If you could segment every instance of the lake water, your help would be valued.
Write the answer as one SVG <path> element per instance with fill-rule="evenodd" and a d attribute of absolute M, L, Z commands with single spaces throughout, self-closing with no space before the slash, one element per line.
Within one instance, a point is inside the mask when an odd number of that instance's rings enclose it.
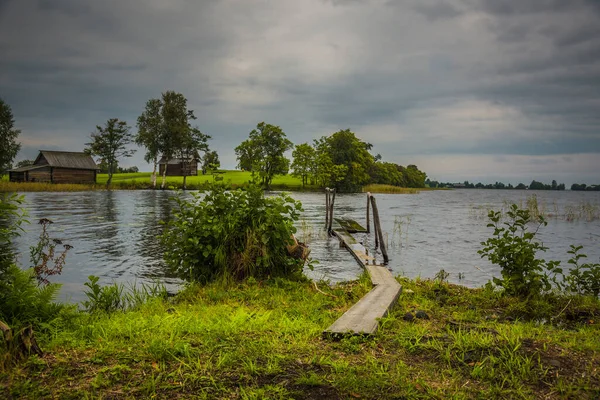
<path fill-rule="evenodd" d="M 600 219 L 588 220 L 589 213 L 597 217 L 600 204 L 600 192 L 479 190 L 453 190 L 449 191 L 429 191 L 414 195 L 376 194 L 376 198 L 390 258 L 389 267 L 394 273 L 414 277 L 432 278 L 441 268 L 450 273 L 449 281 L 469 286 L 480 286 L 499 273 L 499 269 L 479 256 L 480 243 L 492 234 L 491 228 L 487 228 L 487 210 L 505 208 L 507 203 L 526 204 L 528 196 L 535 194 L 541 209 L 555 216 L 548 218 L 548 226 L 540 228 L 539 237 L 549 249 L 542 257 L 566 262 L 570 244 L 583 245 L 589 261 L 600 262 Z M 80 301 L 84 299 L 84 285 L 89 275 L 100 276 L 101 283 L 120 282 L 137 284 L 158 279 L 174 292 L 181 281 L 169 274 L 162 259 L 162 248 L 156 237 L 162 230 L 161 221 L 169 218 L 173 204 L 169 199 L 174 193 L 161 191 L 95 191 L 67 193 L 25 193 L 26 206 L 31 224 L 25 225 L 25 233 L 15 241 L 20 265 L 28 266 L 30 245 L 36 243 L 41 227 L 34 222 L 46 217 L 54 222 L 50 227 L 51 238 L 59 238 L 73 246 L 62 274 L 50 279 L 63 284 L 61 300 Z M 327 237 L 324 231 L 325 197 L 324 193 L 292 193 L 293 197 L 301 201 L 305 210 L 298 224 L 297 236 L 308 243 L 312 249 L 311 258 L 318 261 L 313 271 L 305 271 L 310 277 L 334 282 L 355 279 L 362 271 L 349 253 L 339 247 L 337 239 Z M 366 194 L 337 194 L 334 217 L 348 217 L 365 224 Z M 359 239 L 372 249 L 372 237 L 363 234 Z M 582 205 L 587 215 L 579 215 Z"/>

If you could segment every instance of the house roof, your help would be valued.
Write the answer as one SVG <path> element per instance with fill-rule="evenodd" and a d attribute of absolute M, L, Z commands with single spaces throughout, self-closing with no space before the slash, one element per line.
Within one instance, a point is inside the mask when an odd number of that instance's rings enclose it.
<path fill-rule="evenodd" d="M 17 168 L 15 168 L 8 171 L 10 172 L 25 172 L 27 171 L 36 169 L 46 167 L 46 165 L 26 165 L 28 166 L 24 166 Z"/>
<path fill-rule="evenodd" d="M 40 153 L 36 159 L 34 165 L 38 163 L 41 157 L 43 156 L 51 167 L 56 167 L 76 169 L 82 169 L 95 170 L 99 169 L 91 156 L 83 152 L 50 151 L 47 150 L 40 150 Z"/>
<path fill-rule="evenodd" d="M 173 158 L 169 160 L 167 161 L 169 162 L 164 161 L 166 160 L 165 157 L 163 157 L 159 160 L 159 164 L 173 164 L 171 165 L 179 164 L 183 161 L 182 160 L 181 158 Z M 198 157 L 194 157 L 189 159 L 188 158 L 187 162 L 194 161 L 198 161 Z"/>

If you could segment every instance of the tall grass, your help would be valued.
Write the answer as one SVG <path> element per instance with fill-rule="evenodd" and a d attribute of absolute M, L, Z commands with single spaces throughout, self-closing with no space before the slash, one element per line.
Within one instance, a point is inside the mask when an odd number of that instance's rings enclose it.
<path fill-rule="evenodd" d="M 417 194 L 424 189 L 410 188 L 405 188 L 391 185 L 379 184 L 371 184 L 363 187 L 362 190 L 363 192 L 380 193 L 406 194 Z"/>
<path fill-rule="evenodd" d="M 96 184 L 57 184 L 46 182 L 10 182 L 3 180 L 0 183 L 0 192 L 66 192 L 87 191 L 104 189 L 104 186 Z"/>
<path fill-rule="evenodd" d="M 547 220 L 551 219 L 562 220 L 569 222 L 582 221 L 592 222 L 600 219 L 600 206 L 591 202 L 586 200 L 582 200 L 578 203 L 564 205 L 562 209 L 554 200 L 550 207 L 544 200 L 539 199 L 536 194 L 533 194 L 515 203 L 519 208 L 528 210 L 532 218 L 535 219 L 542 217 Z M 483 219 L 487 218 L 488 213 L 492 206 L 488 204 L 486 205 L 477 205 L 471 204 L 469 207 L 469 217 L 476 219 Z M 504 200 L 500 211 L 503 216 L 513 203 Z"/>

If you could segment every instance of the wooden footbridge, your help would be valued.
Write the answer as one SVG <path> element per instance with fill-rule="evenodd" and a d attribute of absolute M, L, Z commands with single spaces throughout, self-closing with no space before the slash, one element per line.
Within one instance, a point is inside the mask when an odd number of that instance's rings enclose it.
<path fill-rule="evenodd" d="M 374 288 L 324 331 L 324 336 L 331 337 L 340 337 L 346 335 L 370 335 L 375 333 L 378 327 L 378 319 L 386 316 L 389 310 L 393 307 L 401 293 L 402 288 L 385 265 L 389 262 L 387 251 L 383 238 L 376 201 L 371 194 L 367 193 L 366 229 L 353 220 L 333 217 L 335 198 L 335 189 L 326 189 L 326 228 L 329 234 L 338 238 L 340 242 L 353 256 L 357 261 L 369 273 Z M 356 240 L 352 234 L 359 233 L 370 233 L 370 209 L 372 209 L 375 241 L 375 247 L 381 249 L 383 264 L 378 264 L 375 257 L 369 256 L 367 248 Z M 337 226 L 333 227 L 333 220 Z"/>

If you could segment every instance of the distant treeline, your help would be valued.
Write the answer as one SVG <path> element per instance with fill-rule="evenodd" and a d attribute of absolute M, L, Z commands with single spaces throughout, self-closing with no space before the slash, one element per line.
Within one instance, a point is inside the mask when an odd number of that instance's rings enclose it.
<path fill-rule="evenodd" d="M 574 184 L 571 186 L 571 190 L 576 191 L 600 191 L 600 185 L 591 185 L 587 186 L 586 184 Z"/>
<path fill-rule="evenodd" d="M 523 183 L 520 183 L 514 187 L 512 184 L 505 184 L 501 182 L 497 182 L 493 184 L 484 184 L 480 182 L 475 184 L 465 180 L 463 183 L 454 183 L 446 182 L 446 183 L 434 181 L 426 180 L 425 184 L 435 188 L 454 188 L 477 189 L 507 189 L 524 190 L 528 189 L 533 190 L 565 190 L 565 184 L 563 183 L 558 184 L 554 179 L 551 184 L 546 184 L 533 180 L 528 186 Z M 585 184 L 583 184 L 584 189 L 572 189 L 576 184 L 571 187 L 571 190 L 585 190 Z"/>

